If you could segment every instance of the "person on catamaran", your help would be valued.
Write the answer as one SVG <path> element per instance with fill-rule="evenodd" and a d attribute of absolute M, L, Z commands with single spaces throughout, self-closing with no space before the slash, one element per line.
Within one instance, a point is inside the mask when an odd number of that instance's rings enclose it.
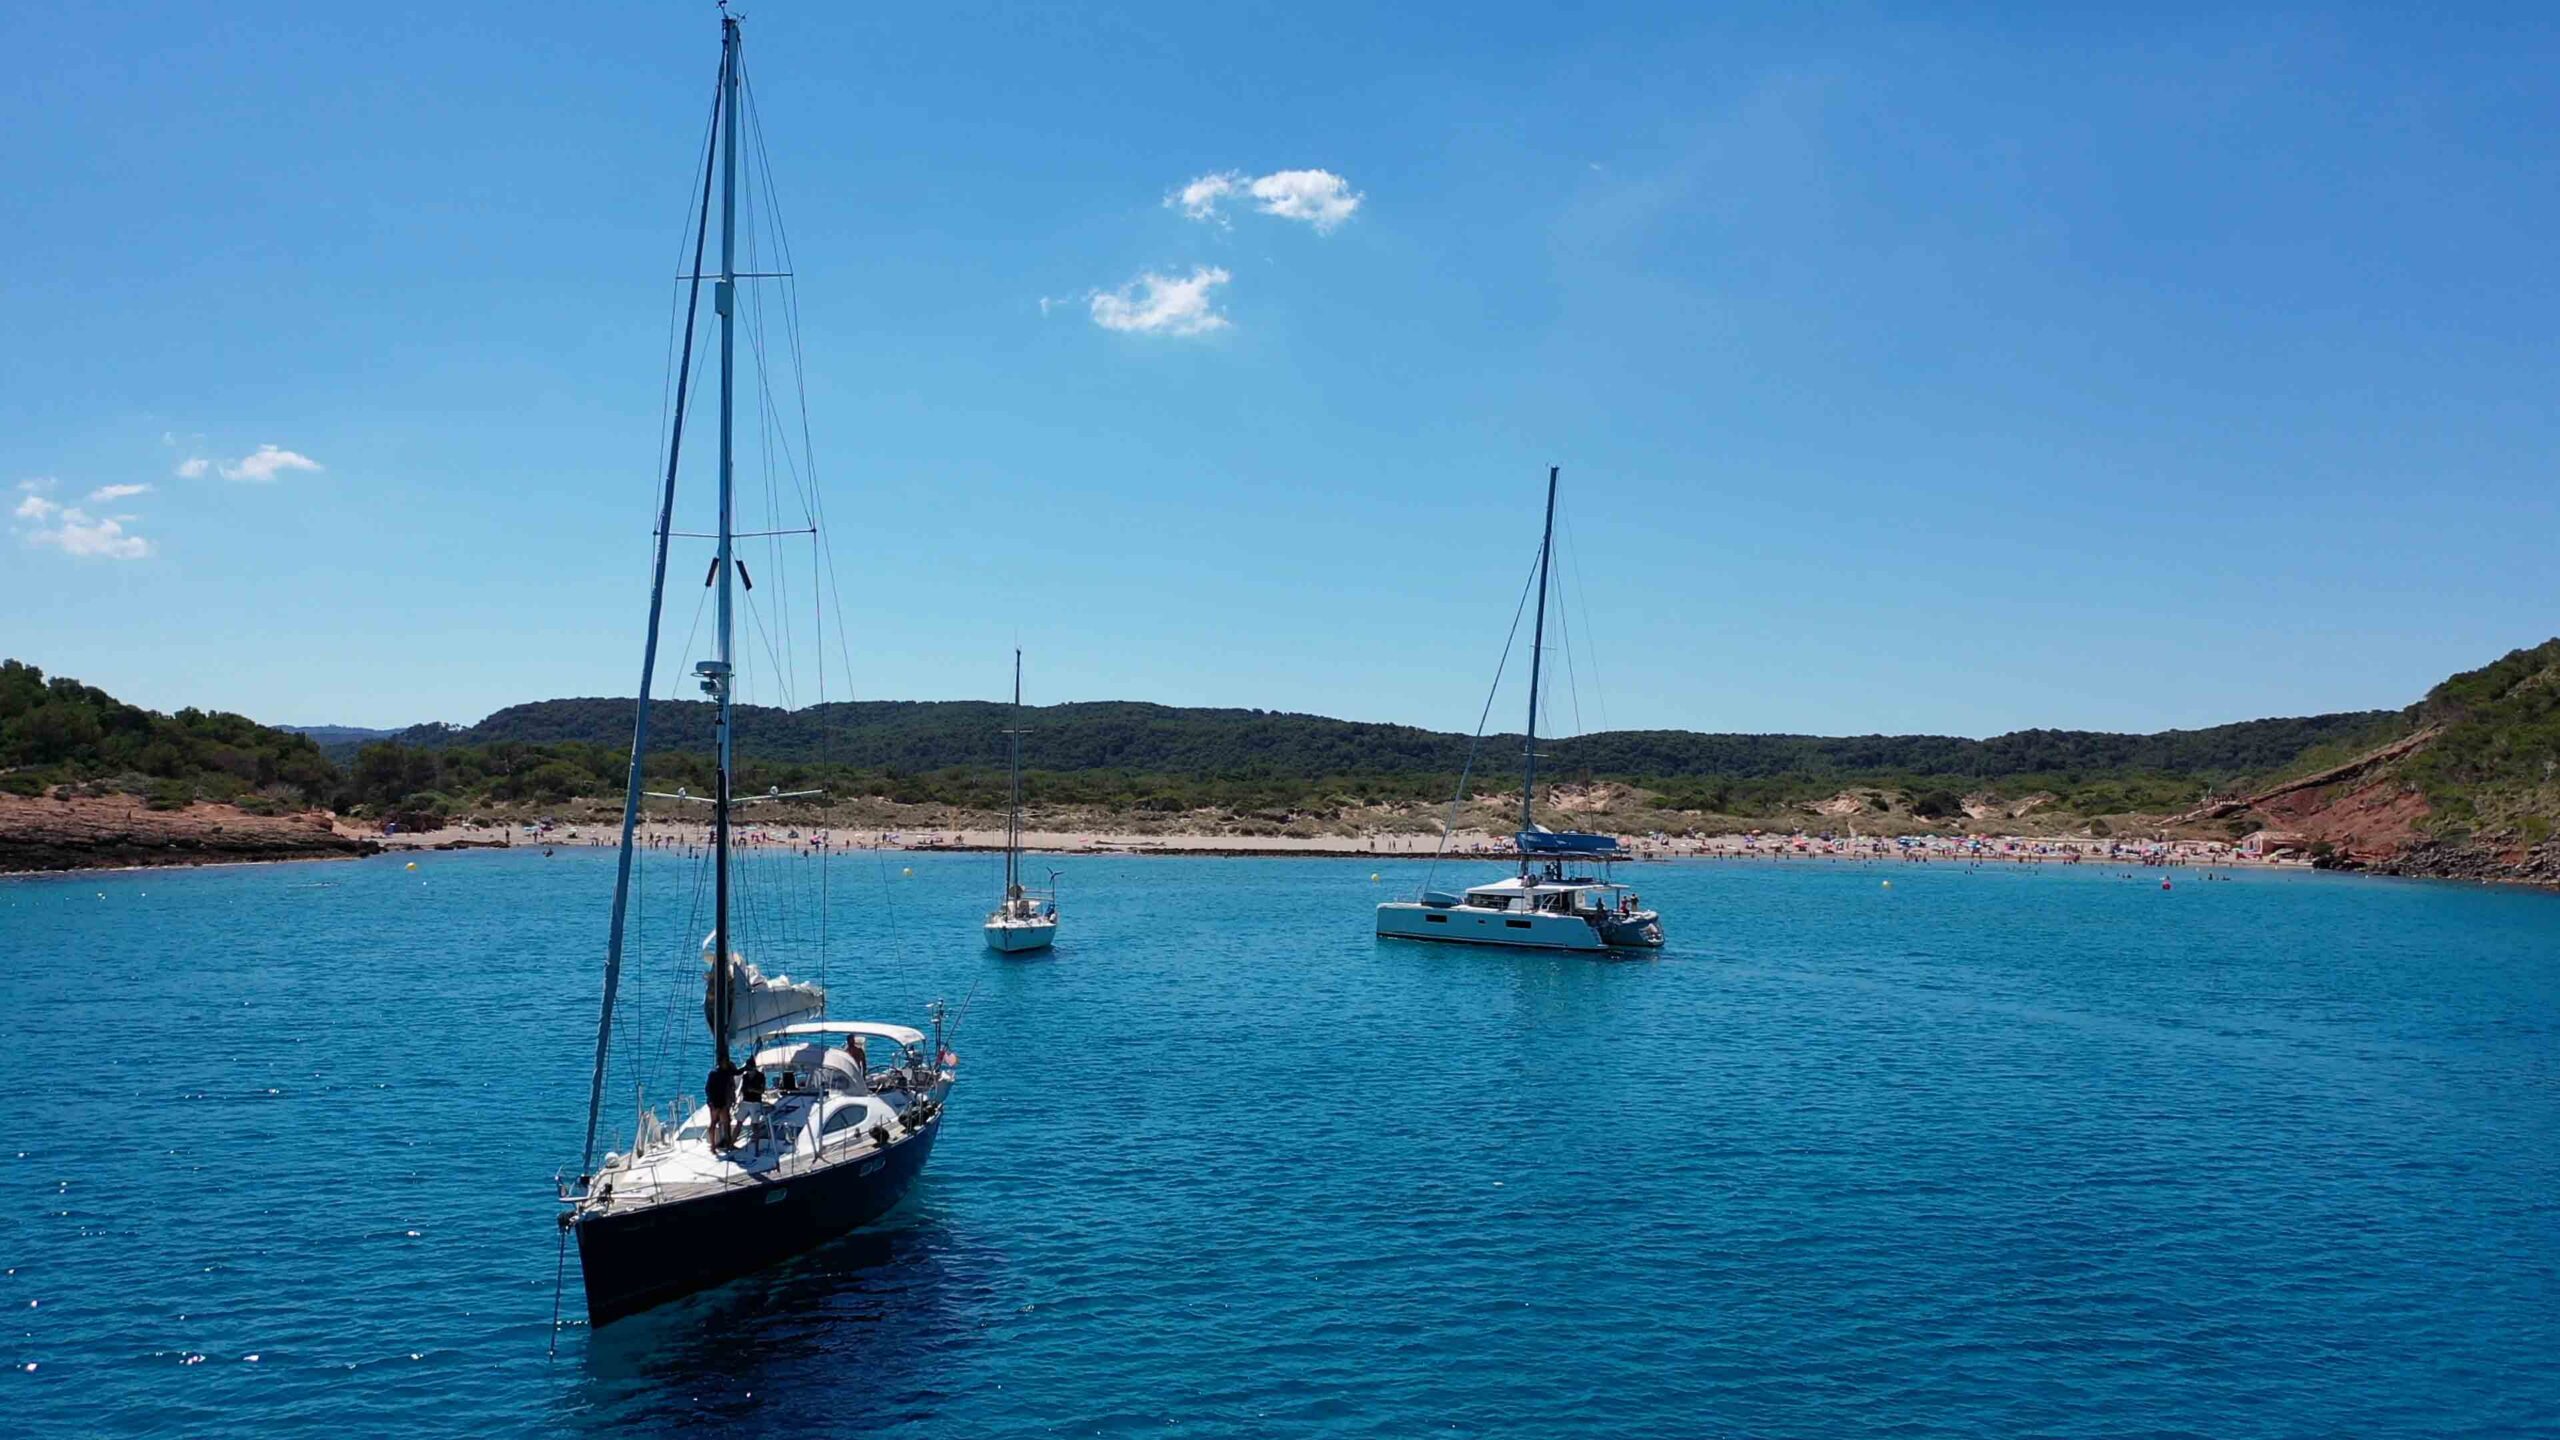
<path fill-rule="evenodd" d="M 705 1078 L 705 1099 L 710 1112 L 709 1145 L 715 1151 L 728 1148 L 734 1143 L 735 1131 L 732 1109 L 737 1070 L 734 1064 L 724 1062 L 714 1067 Z"/>

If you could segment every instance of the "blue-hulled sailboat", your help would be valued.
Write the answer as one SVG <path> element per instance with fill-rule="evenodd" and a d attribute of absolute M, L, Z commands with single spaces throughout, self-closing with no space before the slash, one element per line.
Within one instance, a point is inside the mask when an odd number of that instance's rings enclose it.
<path fill-rule="evenodd" d="M 709 141 L 719 161 L 706 167 L 664 487 L 658 513 L 656 563 L 630 765 L 585 1143 L 576 1181 L 561 1187 L 563 1245 L 574 1236 L 589 1318 L 598 1326 L 770 1265 L 879 1218 L 898 1205 L 923 1170 L 939 1131 L 958 1062 L 944 1043 L 940 1006 L 932 1007 L 931 1028 L 827 1018 L 825 986 L 761 972 L 741 951 L 740 918 L 775 928 L 771 906 L 742 917 L 733 901 L 732 812 L 737 806 L 785 794 L 735 795 L 732 704 L 736 684 L 734 611 L 741 574 L 734 525 L 734 344 L 741 278 L 735 253 L 742 53 L 739 21 L 723 11 L 720 79 Z M 694 340 L 694 308 L 705 280 L 712 281 L 719 326 L 720 383 L 714 651 L 692 669 L 714 706 L 714 793 L 662 797 L 710 804 L 712 925 L 699 960 L 712 1063 L 701 1105 L 684 1098 L 666 1115 L 642 1108 L 630 1149 L 595 1158 L 631 891 L 667 554 Z M 717 275 L 703 273 L 713 179 L 719 180 L 722 241 Z M 823 938 L 824 890 L 814 897 Z"/>
<path fill-rule="evenodd" d="M 1530 678 L 1518 847 L 1519 865 L 1517 874 L 1454 894 L 1425 889 L 1417 900 L 1385 902 L 1377 907 L 1376 932 L 1378 936 L 1496 946 L 1584 951 L 1657 948 L 1664 944 L 1658 914 L 1644 907 L 1630 888 L 1611 881 L 1608 866 L 1627 855 L 1614 835 L 1551 831 L 1535 822 L 1536 750 L 1544 636 L 1559 471 L 1551 466 L 1546 500 L 1545 523 L 1537 567 L 1537 603 Z"/>

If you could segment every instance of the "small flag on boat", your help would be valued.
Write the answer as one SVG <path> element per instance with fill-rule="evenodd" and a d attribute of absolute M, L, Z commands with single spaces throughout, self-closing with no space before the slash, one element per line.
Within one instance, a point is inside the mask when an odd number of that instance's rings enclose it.
<path fill-rule="evenodd" d="M 955 1066 L 957 1062 L 957 1055 L 947 1047 L 939 1052 L 938 1064 L 945 1067 Z"/>

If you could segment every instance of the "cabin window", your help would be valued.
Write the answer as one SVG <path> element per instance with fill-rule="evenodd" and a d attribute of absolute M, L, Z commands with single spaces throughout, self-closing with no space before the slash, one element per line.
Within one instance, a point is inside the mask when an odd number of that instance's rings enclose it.
<path fill-rule="evenodd" d="M 861 1124 L 867 1116 L 867 1110 L 861 1106 L 846 1106 L 832 1113 L 824 1124 L 823 1133 L 831 1135 L 843 1130 L 855 1127 Z"/>
<path fill-rule="evenodd" d="M 1532 922 L 1524 919 L 1510 919 L 1505 921 L 1506 927 L 1516 929 L 1532 929 Z"/>
<path fill-rule="evenodd" d="M 1428 914 L 1423 917 L 1427 923 L 1446 924 L 1448 916 L 1438 914 Z"/>

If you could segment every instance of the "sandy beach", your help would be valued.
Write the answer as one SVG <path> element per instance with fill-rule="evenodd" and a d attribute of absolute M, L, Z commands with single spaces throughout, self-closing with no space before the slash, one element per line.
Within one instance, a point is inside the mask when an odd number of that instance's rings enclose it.
<path fill-rule="evenodd" d="M 2280 864 L 2230 842 L 2199 840 L 2150 841 L 1991 835 L 1872 837 L 1735 833 L 1731 834 L 1627 837 L 1634 862 L 1712 860 L 1733 861 L 2049 864 L 2105 863 L 2232 867 Z M 1444 850 L 1436 838 L 1407 833 L 1335 836 L 1294 836 L 1026 830 L 1022 838 L 1025 851 L 1048 855 L 1146 855 L 1365 858 L 1383 860 L 1471 859 L 1508 861 L 1517 857 L 1508 835 L 1459 831 Z M 807 851 L 971 852 L 1001 850 L 1005 836 L 1000 829 L 953 828 L 856 832 L 808 825 L 740 825 L 732 833 L 732 844 L 748 852 Z M 540 828 L 459 825 L 412 833 L 383 833 L 342 825 L 341 831 L 399 849 L 608 846 L 618 842 L 618 826 L 583 823 Z M 708 826 L 648 820 L 636 832 L 643 848 L 693 850 L 710 844 Z"/>

